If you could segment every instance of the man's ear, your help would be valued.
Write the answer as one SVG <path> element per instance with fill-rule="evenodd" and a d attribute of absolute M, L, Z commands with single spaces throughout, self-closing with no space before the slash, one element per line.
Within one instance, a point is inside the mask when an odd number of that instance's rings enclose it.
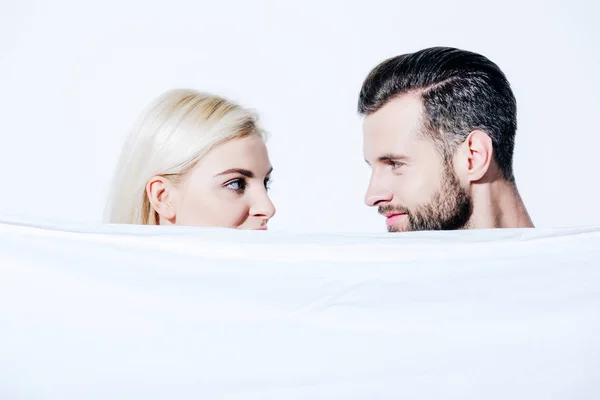
<path fill-rule="evenodd" d="M 463 144 L 464 148 L 462 150 L 463 154 L 466 155 L 466 166 L 465 175 L 470 182 L 481 180 L 489 170 L 493 157 L 493 144 L 489 135 L 480 130 L 474 130 L 469 135 Z"/>
<path fill-rule="evenodd" d="M 161 176 L 154 176 L 146 183 L 146 193 L 149 199 L 151 206 L 160 217 L 173 223 L 176 216 L 175 209 L 172 203 L 173 201 L 175 188 L 169 180 Z"/>

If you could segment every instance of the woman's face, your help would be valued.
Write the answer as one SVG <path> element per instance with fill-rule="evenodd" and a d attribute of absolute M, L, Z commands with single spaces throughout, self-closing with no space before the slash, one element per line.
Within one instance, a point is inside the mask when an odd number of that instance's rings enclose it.
<path fill-rule="evenodd" d="M 193 226 L 245 229 L 267 229 L 267 223 L 275 213 L 275 208 L 267 193 L 272 168 L 264 140 L 256 134 L 244 138 L 231 140 L 216 147 L 200 160 L 197 165 L 176 184 L 157 176 L 148 182 L 147 192 L 154 208 L 160 216 L 160 225 L 171 224 Z"/>

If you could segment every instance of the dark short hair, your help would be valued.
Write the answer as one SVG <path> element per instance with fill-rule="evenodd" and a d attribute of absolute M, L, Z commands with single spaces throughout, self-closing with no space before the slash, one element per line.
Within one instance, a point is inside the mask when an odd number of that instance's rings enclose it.
<path fill-rule="evenodd" d="M 444 156 L 449 157 L 460 143 L 462 143 L 473 130 L 478 129 L 487 133 L 492 140 L 495 159 L 504 178 L 514 183 L 514 177 L 512 164 L 517 123 L 516 110 L 516 100 L 506 77 L 497 65 L 482 55 L 473 52 L 447 47 L 432 47 L 415 52 L 401 55 L 385 60 L 374 68 L 363 82 L 358 101 L 358 113 L 363 116 L 374 113 L 390 101 L 404 94 L 415 93 L 419 94 L 423 105 L 423 133 L 436 143 Z"/>

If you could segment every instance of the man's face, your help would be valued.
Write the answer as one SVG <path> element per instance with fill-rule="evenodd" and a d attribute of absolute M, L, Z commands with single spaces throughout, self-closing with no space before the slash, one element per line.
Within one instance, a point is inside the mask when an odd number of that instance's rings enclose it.
<path fill-rule="evenodd" d="M 386 217 L 387 228 L 389 232 L 425 230 L 449 230 L 466 228 L 472 211 L 472 203 L 470 195 L 461 185 L 450 162 L 445 162 L 433 143 L 419 135 L 422 110 L 421 99 L 416 95 L 404 95 L 388 103 L 378 111 L 366 117 L 363 126 L 364 139 L 363 146 L 364 157 L 372 170 L 370 182 L 365 197 L 365 202 L 368 206 L 377 207 L 380 214 Z"/>

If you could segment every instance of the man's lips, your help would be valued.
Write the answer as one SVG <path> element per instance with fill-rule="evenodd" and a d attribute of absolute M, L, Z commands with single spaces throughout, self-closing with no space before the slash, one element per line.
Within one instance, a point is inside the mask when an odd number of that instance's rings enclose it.
<path fill-rule="evenodd" d="M 401 220 L 404 215 L 407 215 L 404 213 L 388 213 L 390 214 L 385 214 L 386 220 L 386 224 L 387 226 L 391 226 L 395 225 Z"/>

